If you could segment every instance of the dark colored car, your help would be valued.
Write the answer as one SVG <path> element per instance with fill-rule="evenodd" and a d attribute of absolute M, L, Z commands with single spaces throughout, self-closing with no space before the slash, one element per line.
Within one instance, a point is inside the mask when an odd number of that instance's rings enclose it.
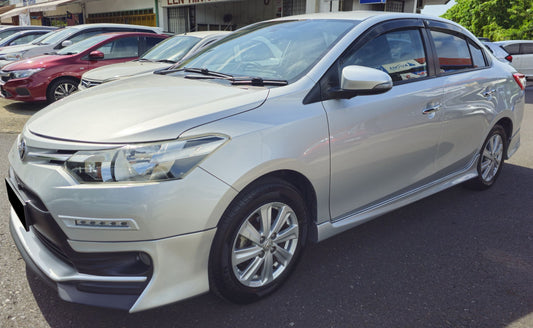
<path fill-rule="evenodd" d="M 32 101 L 43 101 L 54 102 L 76 91 L 82 74 L 89 70 L 106 65 L 129 61 L 137 58 L 149 49 L 167 37 L 166 35 L 149 33 L 134 32 L 122 33 L 98 34 L 97 35 L 64 48 L 53 55 L 40 56 L 6 65 L 0 72 L 0 81 L 1 95 L 8 99 L 31 102 Z"/>

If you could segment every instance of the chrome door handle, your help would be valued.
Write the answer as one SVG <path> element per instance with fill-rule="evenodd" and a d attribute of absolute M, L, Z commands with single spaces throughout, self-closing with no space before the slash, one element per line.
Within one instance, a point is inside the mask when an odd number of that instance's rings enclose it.
<path fill-rule="evenodd" d="M 485 97 L 488 97 L 493 96 L 496 92 L 496 90 L 495 89 L 491 89 L 491 90 L 485 92 L 484 91 L 482 95 Z"/>
<path fill-rule="evenodd" d="M 441 105 L 439 104 L 440 105 L 436 105 L 432 107 L 428 108 L 422 111 L 424 112 L 421 112 L 425 115 L 430 114 L 436 112 L 440 110 Z"/>

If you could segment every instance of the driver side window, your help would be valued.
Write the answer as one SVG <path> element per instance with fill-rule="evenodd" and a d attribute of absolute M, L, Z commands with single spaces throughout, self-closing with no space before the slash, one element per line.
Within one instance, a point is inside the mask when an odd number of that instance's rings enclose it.
<path fill-rule="evenodd" d="M 427 76 L 427 64 L 426 57 L 421 35 L 419 29 L 410 29 L 406 30 L 397 30 L 382 34 L 366 43 L 360 47 L 351 50 L 346 54 L 341 62 L 341 68 L 350 65 L 356 65 L 369 67 L 381 70 L 389 74 L 394 82 L 401 81 L 411 80 Z"/>

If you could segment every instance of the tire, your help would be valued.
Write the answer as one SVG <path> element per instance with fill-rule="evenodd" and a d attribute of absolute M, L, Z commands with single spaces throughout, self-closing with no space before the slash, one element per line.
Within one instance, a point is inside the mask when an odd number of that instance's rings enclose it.
<path fill-rule="evenodd" d="M 219 224 L 211 249 L 209 268 L 209 278 L 211 290 L 220 297 L 236 303 L 243 304 L 250 303 L 268 295 L 280 287 L 293 270 L 304 248 L 307 237 L 308 224 L 307 219 L 308 215 L 306 207 L 301 195 L 295 187 L 281 179 L 273 178 L 267 178 L 242 191 L 225 212 Z M 285 218 L 280 222 L 278 218 Z"/>
<path fill-rule="evenodd" d="M 55 80 L 50 84 L 47 90 L 47 99 L 48 103 L 52 103 L 65 97 L 76 91 L 77 91 L 79 82 L 77 79 L 69 77 L 63 77 Z"/>
<path fill-rule="evenodd" d="M 465 187 L 475 190 L 483 190 L 487 189 L 493 185 L 497 179 L 502 169 L 507 148 L 507 138 L 505 130 L 500 125 L 496 125 L 490 132 L 484 143 L 480 151 L 477 167 L 478 176 L 466 182 Z"/>

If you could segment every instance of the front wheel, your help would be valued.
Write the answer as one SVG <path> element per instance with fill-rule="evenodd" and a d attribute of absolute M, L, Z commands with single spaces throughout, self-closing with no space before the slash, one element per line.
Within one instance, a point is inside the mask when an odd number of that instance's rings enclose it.
<path fill-rule="evenodd" d="M 47 91 L 47 102 L 51 103 L 61 99 L 67 96 L 76 91 L 77 91 L 79 82 L 77 79 L 68 77 L 63 77 L 53 81 L 50 85 Z"/>
<path fill-rule="evenodd" d="M 481 149 L 477 166 L 478 176 L 466 182 L 465 186 L 471 189 L 480 190 L 486 189 L 492 186 L 498 177 L 501 171 L 504 162 L 504 158 L 507 145 L 507 139 L 505 130 L 497 124 L 490 132 Z"/>
<path fill-rule="evenodd" d="M 285 281 L 294 267 L 304 247 L 307 236 L 307 212 L 303 199 L 296 188 L 283 180 L 275 179 L 268 179 L 253 187 L 245 189 L 225 212 L 218 227 L 217 233 L 213 242 L 210 260 L 210 280 L 211 288 L 215 293 L 224 298 L 237 303 L 247 303 L 252 302 L 271 293 Z"/>

